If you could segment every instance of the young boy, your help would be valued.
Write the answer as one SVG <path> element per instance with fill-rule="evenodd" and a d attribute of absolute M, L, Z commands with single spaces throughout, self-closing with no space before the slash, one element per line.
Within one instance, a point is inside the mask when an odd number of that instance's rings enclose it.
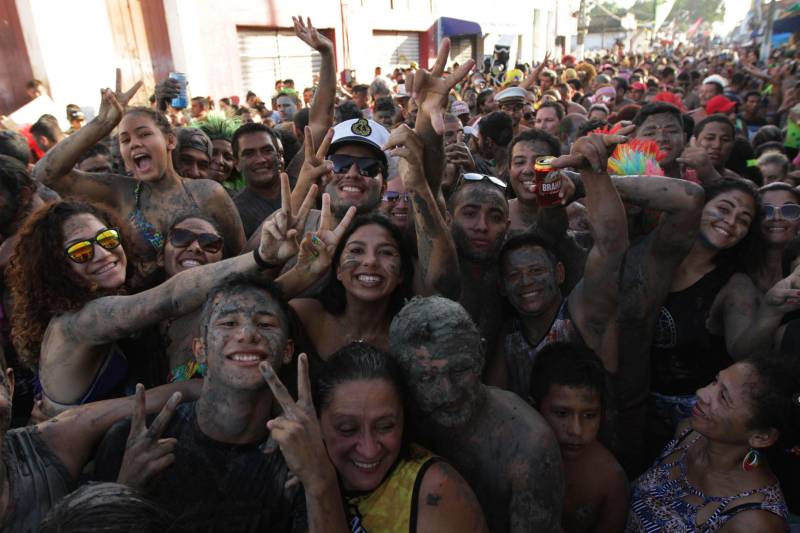
<path fill-rule="evenodd" d="M 564 531 L 571 533 L 590 531 L 599 532 L 618 532 L 624 529 L 628 508 L 628 493 L 627 480 L 622 468 L 613 456 L 597 439 L 606 403 L 605 370 L 599 358 L 591 352 L 567 343 L 556 343 L 546 347 L 538 355 L 532 369 L 530 387 L 533 403 L 554 431 L 560 446 L 566 483 L 561 524 Z"/>

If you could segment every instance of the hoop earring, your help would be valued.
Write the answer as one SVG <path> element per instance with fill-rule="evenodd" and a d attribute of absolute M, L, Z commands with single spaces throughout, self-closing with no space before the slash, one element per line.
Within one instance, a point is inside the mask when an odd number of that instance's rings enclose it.
<path fill-rule="evenodd" d="M 749 472 L 755 470 L 760 466 L 761 459 L 761 455 L 756 449 L 750 449 L 744 457 L 742 464 L 742 468 L 745 472 Z"/>

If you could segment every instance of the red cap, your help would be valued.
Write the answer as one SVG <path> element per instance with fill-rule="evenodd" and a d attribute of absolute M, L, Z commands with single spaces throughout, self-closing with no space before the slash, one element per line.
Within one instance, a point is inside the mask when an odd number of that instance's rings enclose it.
<path fill-rule="evenodd" d="M 630 89 L 633 91 L 641 91 L 646 92 L 647 88 L 645 84 L 641 82 L 635 82 L 631 84 Z"/>
<path fill-rule="evenodd" d="M 574 64 L 576 60 L 574 56 L 570 55 L 564 55 L 561 62 L 562 64 L 566 64 L 569 62 L 573 64 Z"/>
<path fill-rule="evenodd" d="M 669 91 L 662 91 L 653 96 L 653 101 L 659 101 L 669 103 L 677 107 L 682 113 L 686 112 L 686 108 L 682 101 L 678 95 Z"/>
<path fill-rule="evenodd" d="M 706 105 L 706 113 L 710 115 L 718 113 L 729 113 L 736 107 L 736 103 L 722 95 L 717 95 L 709 100 Z"/>

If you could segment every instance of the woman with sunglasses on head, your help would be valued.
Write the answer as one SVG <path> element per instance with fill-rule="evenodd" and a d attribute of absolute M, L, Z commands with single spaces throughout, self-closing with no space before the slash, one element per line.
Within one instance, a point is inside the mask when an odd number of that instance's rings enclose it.
<path fill-rule="evenodd" d="M 238 253 L 243 247 L 245 240 L 242 224 L 235 206 L 222 186 L 210 180 L 185 179 L 178 175 L 173 167 L 171 154 L 176 146 L 176 137 L 171 125 L 163 114 L 146 107 L 125 108 L 141 85 L 140 81 L 125 93 L 121 89 L 121 73 L 117 70 L 117 91 L 106 89 L 101 91 L 102 97 L 97 117 L 77 132 L 54 146 L 37 164 L 33 172 L 33 176 L 64 196 L 72 196 L 88 201 L 106 203 L 119 215 L 128 220 L 136 230 L 133 238 L 142 245 L 142 261 L 137 266 L 145 277 L 156 269 L 156 259 L 163 246 L 170 219 L 175 211 L 197 210 L 217 221 L 220 226 L 230 253 Z M 76 169 L 75 164 L 81 154 L 107 136 L 117 125 L 121 155 L 130 176 L 123 176 L 105 173 L 87 173 Z"/>
<path fill-rule="evenodd" d="M 748 358 L 722 369 L 710 382 L 697 390 L 697 402 L 692 409 L 690 418 L 679 425 L 671 442 L 662 450 L 653 466 L 634 482 L 626 533 L 653 531 L 753 532 L 766 533 L 787 531 L 787 503 L 772 469 L 773 460 L 798 444 L 800 425 L 800 378 L 797 365 L 766 356 Z"/>
<path fill-rule="evenodd" d="M 68 201 L 49 204 L 30 216 L 22 230 L 8 274 L 13 300 L 12 337 L 18 352 L 27 365 L 38 370 L 46 411 L 54 412 L 71 406 L 116 396 L 123 392 L 128 381 L 129 357 L 119 348 L 120 341 L 143 329 L 170 318 L 185 316 L 203 303 L 210 288 L 222 279 L 235 274 L 267 275 L 291 256 L 298 255 L 297 265 L 276 280 L 287 295 L 298 294 L 311 285 L 330 265 L 329 258 L 354 214 L 351 209 L 335 229 L 327 195 L 323 196 L 323 216 L 319 231 L 313 235 L 308 233 L 299 244 L 296 237 L 303 227 L 316 191 L 313 187 L 296 217 L 291 210 L 288 176 L 281 174 L 284 203 L 279 216 L 264 225 L 261 245 L 251 253 L 178 272 L 159 286 L 133 295 L 132 276 L 138 258 L 127 227 L 112 211 L 97 205 Z M 199 263 L 198 255 L 182 260 L 179 252 L 170 268 Z M 191 241 L 216 248 L 218 244 L 201 235 Z M 190 237 L 180 239 L 174 231 L 171 242 L 185 243 Z"/>
<path fill-rule="evenodd" d="M 197 267 L 218 262 L 224 259 L 224 241 L 215 222 L 201 215 L 189 214 L 178 217 L 171 226 L 159 261 L 163 266 L 166 278 L 171 278 L 181 272 Z M 203 368 L 197 363 L 192 350 L 193 339 L 198 336 L 200 330 L 197 326 L 200 310 L 197 309 L 185 315 L 164 320 L 160 324 L 160 331 L 169 370 L 168 382 L 182 381 L 203 375 Z"/>

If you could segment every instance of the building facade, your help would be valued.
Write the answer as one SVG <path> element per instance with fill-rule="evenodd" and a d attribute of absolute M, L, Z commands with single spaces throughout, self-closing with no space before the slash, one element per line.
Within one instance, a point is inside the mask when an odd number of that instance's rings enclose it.
<path fill-rule="evenodd" d="M 499 49 L 507 50 L 510 65 L 541 60 L 548 50 L 553 54 L 568 53 L 576 27 L 577 0 L 495 0 L 491 3 L 475 0 L 181 0 L 0 0 L 0 18 L 8 29 L 0 39 L 0 114 L 7 114 L 26 102 L 24 87 L 29 78 L 42 79 L 57 104 L 77 103 L 90 114 L 98 102 L 99 88 L 113 85 L 115 67 L 121 67 L 125 87 L 142 78 L 146 88 L 137 95 L 143 104 L 157 82 L 173 70 L 186 73 L 191 94 L 219 98 L 254 91 L 265 99 L 272 94 L 275 80 L 293 78 L 298 90 L 311 85 L 320 63 L 316 54 L 294 36 L 292 15 L 310 16 L 314 25 L 334 42 L 337 70 L 354 69 L 359 82 L 371 82 L 376 65 L 388 75 L 394 67 L 407 67 L 413 62 L 426 68 L 433 62 L 439 41 L 446 36 L 452 39 L 450 62 L 462 62 L 470 57 L 479 62 Z"/>

